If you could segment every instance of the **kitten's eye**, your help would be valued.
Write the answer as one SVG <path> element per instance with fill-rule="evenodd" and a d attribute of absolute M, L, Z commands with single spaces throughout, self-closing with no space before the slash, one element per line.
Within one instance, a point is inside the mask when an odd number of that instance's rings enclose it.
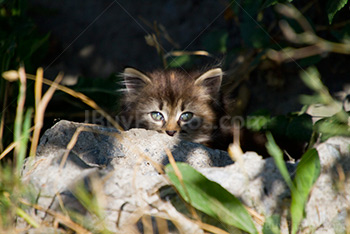
<path fill-rule="evenodd" d="M 154 119 L 156 121 L 160 121 L 164 120 L 164 119 L 163 115 L 159 112 L 152 112 L 150 113 L 153 120 Z"/>
<path fill-rule="evenodd" d="M 180 120 L 186 122 L 192 119 L 193 115 L 194 114 L 190 112 L 186 112 L 182 114 L 181 113 Z"/>

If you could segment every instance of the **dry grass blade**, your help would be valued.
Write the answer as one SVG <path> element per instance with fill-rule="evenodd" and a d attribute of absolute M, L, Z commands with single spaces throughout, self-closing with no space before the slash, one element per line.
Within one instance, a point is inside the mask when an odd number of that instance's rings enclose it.
<path fill-rule="evenodd" d="M 146 234 L 151 234 L 155 233 L 153 231 L 152 219 L 151 216 L 147 215 L 143 215 L 145 216 L 142 216 L 141 221 L 142 219 L 143 229 L 143 233 Z"/>
<path fill-rule="evenodd" d="M 256 222 L 257 223 L 262 226 L 265 222 L 265 217 L 261 215 L 251 208 L 244 205 L 245 209 L 247 210 L 250 215 Z"/>
<path fill-rule="evenodd" d="M 16 142 L 12 142 L 11 144 L 7 146 L 7 147 L 0 155 L 0 160 L 6 156 L 9 152 L 15 148 L 18 143 Z M 33 127 L 29 129 L 29 133 L 30 132 L 34 130 L 34 127 Z"/>
<path fill-rule="evenodd" d="M 168 225 L 166 220 L 162 218 L 158 217 L 155 217 L 157 225 L 158 231 L 161 234 L 169 233 Z"/>
<path fill-rule="evenodd" d="M 44 212 L 52 216 L 56 219 L 56 221 L 66 226 L 71 229 L 77 233 L 82 234 L 93 234 L 78 224 L 74 222 L 67 216 L 65 216 L 59 213 L 49 209 L 47 209 L 39 205 L 33 204 L 30 203 L 22 199 L 21 198 L 21 203 L 25 205 L 30 206 L 37 210 Z"/>
<path fill-rule="evenodd" d="M 57 89 L 62 91 L 74 97 L 79 99 L 86 104 L 94 109 L 100 114 L 108 120 L 114 127 L 120 131 L 124 131 L 120 125 L 107 113 L 91 99 L 85 95 L 81 93 L 75 91 L 69 88 L 62 85 L 58 85 L 57 88 Z M 51 81 L 47 79 L 43 78 L 43 83 L 47 85 L 53 85 L 54 82 Z M 27 78 L 33 80 L 37 79 L 36 78 L 36 76 L 29 74 L 27 74 Z"/>
<path fill-rule="evenodd" d="M 3 158 L 16 147 L 18 143 L 16 142 L 12 142 L 0 155 L 0 160 Z"/>
<path fill-rule="evenodd" d="M 185 192 L 189 202 L 188 208 L 192 215 L 196 220 L 200 221 L 199 217 L 193 206 L 191 204 L 191 198 L 187 189 L 184 183 L 182 175 L 179 169 L 176 164 L 175 160 L 170 150 L 169 149 L 165 149 L 165 151 L 168 157 L 170 163 L 174 169 L 174 171 L 180 182 Z M 187 204 L 186 202 L 185 204 Z"/>
<path fill-rule="evenodd" d="M 9 70 L 11 71 L 6 71 L 2 73 L 2 77 L 8 81 L 10 82 L 17 81 L 19 79 L 19 75 L 18 71 L 14 70 Z"/>
<path fill-rule="evenodd" d="M 47 106 L 58 86 L 64 75 L 60 74 L 59 74 L 53 83 L 41 99 L 43 75 L 43 71 L 40 67 L 37 72 L 37 78 L 35 84 L 35 104 L 36 109 L 34 121 L 34 130 L 32 142 L 29 156 L 35 156 L 38 143 L 39 142 L 40 132 L 43 125 L 44 119 L 45 110 Z"/>
<path fill-rule="evenodd" d="M 217 227 L 206 223 L 200 222 L 195 222 L 200 228 L 206 231 L 217 234 L 229 234 L 229 233 Z"/>
<path fill-rule="evenodd" d="M 76 143 L 78 139 L 79 134 L 83 131 L 87 131 L 91 130 L 84 127 L 78 127 L 74 133 L 71 139 L 66 148 L 66 151 L 62 158 L 62 160 L 60 164 L 60 169 L 61 171 L 66 161 L 71 150 L 72 150 Z"/>
<path fill-rule="evenodd" d="M 171 56 L 175 56 L 192 55 L 196 55 L 212 57 L 214 56 L 212 55 L 206 51 L 172 51 L 168 53 L 163 57 L 167 58 Z"/>
<path fill-rule="evenodd" d="M 36 110 L 38 109 L 39 105 L 42 95 L 42 86 L 43 74 L 43 70 L 42 68 L 38 68 L 37 71 L 35 83 L 35 106 Z"/>

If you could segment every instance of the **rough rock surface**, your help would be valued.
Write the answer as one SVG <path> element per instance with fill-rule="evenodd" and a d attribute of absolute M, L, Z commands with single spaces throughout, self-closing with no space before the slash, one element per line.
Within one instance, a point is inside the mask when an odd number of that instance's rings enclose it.
<path fill-rule="evenodd" d="M 107 228 L 113 232 L 122 233 L 133 233 L 136 228 L 133 224 L 142 217 L 158 217 L 173 221 L 169 231 L 178 229 L 181 233 L 203 233 L 202 229 L 176 210 L 170 202 L 160 198 L 159 189 L 168 184 L 166 177 L 154 168 L 158 165 L 164 165 L 168 163 L 168 158 L 164 149 L 170 149 L 176 161 L 187 162 L 210 179 L 219 183 L 238 198 L 247 206 L 263 216 L 267 217 L 273 214 L 284 214 L 286 209 L 289 205 L 289 192 L 272 159 L 263 159 L 254 152 L 248 152 L 243 155 L 242 162 L 233 163 L 226 152 L 210 149 L 198 144 L 183 142 L 169 136 L 152 131 L 136 129 L 120 133 L 115 129 L 66 121 L 60 121 L 45 133 L 41 139 L 36 158 L 27 161 L 23 170 L 23 181 L 32 184 L 39 197 L 38 204 L 46 209 L 60 211 L 70 209 L 89 216 L 84 207 L 77 200 L 73 194 L 83 180 L 85 187 L 94 192 L 98 205 L 103 208 L 104 221 Z M 350 165 L 349 149 L 350 139 L 342 138 L 333 138 L 317 147 L 320 157 L 322 172 L 312 191 L 309 201 L 306 207 L 306 217 L 302 224 L 302 229 L 313 230 L 317 233 L 340 233 L 345 232 L 345 222 L 350 205 L 350 181 L 349 177 Z M 40 221 L 53 222 L 53 216 L 32 210 L 32 214 Z M 83 130 L 75 143 L 74 147 L 70 147 L 74 139 L 73 135 L 77 128 Z M 296 164 L 288 163 L 288 168 L 291 174 L 295 173 Z M 91 224 L 92 230 L 100 228 Z M 256 223 L 258 229 L 261 230 L 262 226 Z M 286 224 L 281 230 L 287 231 Z"/>

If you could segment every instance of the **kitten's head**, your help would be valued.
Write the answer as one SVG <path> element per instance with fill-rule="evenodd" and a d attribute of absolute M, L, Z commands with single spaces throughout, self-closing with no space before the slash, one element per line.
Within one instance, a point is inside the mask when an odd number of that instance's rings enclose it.
<path fill-rule="evenodd" d="M 157 71 L 150 73 L 144 73 L 133 68 L 126 68 L 123 73 L 125 85 L 123 104 L 124 108 L 123 122 L 127 129 L 133 127 L 155 130 L 165 133 L 171 136 L 176 136 L 186 140 L 200 143 L 204 143 L 210 140 L 211 134 L 215 127 L 217 118 L 215 108 L 217 104 L 222 77 L 222 71 L 219 67 L 203 73 L 196 72 L 188 73 L 179 70 Z"/>

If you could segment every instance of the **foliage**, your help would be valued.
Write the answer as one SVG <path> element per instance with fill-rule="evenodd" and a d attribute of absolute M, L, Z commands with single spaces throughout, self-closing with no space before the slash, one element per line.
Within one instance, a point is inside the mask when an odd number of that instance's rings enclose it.
<path fill-rule="evenodd" d="M 11 69 L 18 69 L 21 64 L 25 66 L 28 72 L 34 73 L 40 62 L 44 57 L 48 48 L 49 33 L 43 35 L 39 33 L 35 25 L 27 15 L 27 0 L 11 0 L 9 1 L 0 1 L 0 74 Z M 11 84 L 4 79 L 0 79 L 0 106 L 2 106 L 0 115 L 2 124 L 6 121 L 8 126 L 13 126 L 15 125 L 13 121 L 16 108 L 16 103 L 9 99 L 9 95 L 15 96 L 18 89 L 18 84 Z M 8 144 L 12 141 L 11 132 L 6 128 L 0 128 L 0 151 L 2 151 L 4 146 Z M 33 94 L 29 91 L 26 95 L 28 101 Z"/>
<path fill-rule="evenodd" d="M 336 13 L 339 11 L 347 4 L 348 0 L 328 0 L 326 8 L 328 13 L 328 16 L 329 24 L 331 24 Z"/>
<path fill-rule="evenodd" d="M 226 56 L 225 69 L 238 71 L 235 75 L 243 81 L 252 73 L 260 75 L 265 72 L 263 64 L 269 64 L 271 70 L 291 61 L 295 63 L 291 70 L 302 69 L 300 75 L 305 84 L 314 91 L 314 95 L 302 96 L 301 101 L 306 107 L 315 104 L 338 105 L 321 81 L 321 77 L 318 71 L 320 62 L 326 59 L 324 55 L 329 53 L 350 54 L 349 40 L 350 36 L 350 26 L 345 23 L 343 13 L 348 0 L 327 0 L 327 4 L 317 1 L 310 2 L 318 6 L 314 8 L 308 1 L 286 0 L 249 0 L 245 1 L 231 1 L 224 13 L 224 19 L 227 23 L 227 28 L 215 28 L 204 33 L 201 39 L 202 51 L 184 51 L 167 54 L 159 47 L 159 39 L 155 36 L 150 38 L 155 41 L 148 43 L 156 47 L 165 67 L 179 67 L 192 68 L 198 64 L 199 57 L 206 57 L 217 63 L 219 57 Z M 291 206 L 290 211 L 292 233 L 296 233 L 304 215 L 304 209 L 310 191 L 320 172 L 320 166 L 317 151 L 311 148 L 318 136 L 321 141 L 337 135 L 349 136 L 349 113 L 341 109 L 335 115 L 324 118 L 313 124 L 312 117 L 302 111 L 286 115 L 272 116 L 266 112 L 254 113 L 248 116 L 247 128 L 257 131 L 267 132 L 267 147 L 291 192 Z M 0 79 L 0 102 L 3 107 L 1 111 L 0 144 L 1 159 L 0 172 L 0 232 L 12 231 L 16 216 L 22 217 L 29 225 L 35 227 L 40 226 L 25 211 L 26 206 L 21 199 L 31 197 L 31 190 L 19 182 L 19 175 L 25 158 L 28 154 L 35 155 L 37 143 L 34 137 L 40 135 L 40 128 L 36 129 L 43 121 L 46 104 L 38 111 L 37 103 L 44 99 L 34 97 L 34 92 L 24 80 L 17 77 L 14 83 L 9 83 L 8 79 Z M 42 35 L 37 30 L 35 25 L 27 15 L 27 4 L 25 0 L 0 1 L 0 72 L 25 67 L 32 74 L 47 51 L 49 34 Z M 182 181 L 171 165 L 166 166 L 166 172 L 174 186 L 185 201 L 195 208 L 226 224 L 234 226 L 250 233 L 257 232 L 250 216 L 240 201 L 218 184 L 209 180 L 186 164 L 177 163 L 182 176 Z M 119 104 L 116 100 L 120 97 L 114 91 L 120 87 L 113 73 L 107 80 L 80 78 L 72 89 L 85 93 L 102 106 L 113 108 Z M 278 137 L 309 141 L 309 149 L 302 157 L 292 180 L 283 159 L 283 152 L 273 140 Z M 76 195 L 88 211 L 102 219 L 103 215 L 95 195 L 82 190 L 78 186 Z M 75 107 L 84 104 L 105 113 L 97 104 L 84 95 L 68 93 L 72 96 L 81 98 L 78 102 L 73 101 L 62 86 L 57 96 L 68 100 Z M 275 214 L 270 217 L 266 217 L 262 233 L 280 233 L 280 216 Z M 10 94 L 17 97 L 11 105 L 6 101 Z M 6 161 L 2 158 L 13 150 L 14 157 Z M 238 67 L 231 66 L 242 57 L 244 58 Z M 101 232 L 108 232 L 102 224 Z M 10 135 L 12 140 L 3 140 Z M 232 81 L 231 86 L 239 86 Z M 248 54 L 255 58 L 250 60 Z M 33 197 L 30 202 L 36 203 Z M 84 225 L 91 227 L 92 223 Z M 47 95 L 48 100 L 53 96 Z M 30 145 L 31 151 L 27 152 Z"/>
<path fill-rule="evenodd" d="M 195 208 L 226 224 L 234 226 L 249 233 L 258 233 L 253 223 L 251 218 L 239 200 L 221 186 L 221 185 L 209 180 L 204 176 L 187 164 L 185 163 L 178 163 L 176 164 L 181 174 L 182 180 L 179 179 L 172 165 L 168 164 L 165 168 L 165 171 L 171 181 L 185 201 Z"/>
<path fill-rule="evenodd" d="M 24 63 L 28 72 L 34 72 L 36 68 L 39 64 L 38 63 L 43 57 L 48 46 L 48 42 L 49 34 L 41 35 L 37 30 L 35 25 L 27 15 L 27 4 L 26 0 L 11 1 L 4 1 L 0 2 L 0 60 L 1 64 L 0 71 L 1 73 L 11 69 L 18 69 L 20 62 Z"/>
<path fill-rule="evenodd" d="M 209 180 L 186 163 L 177 163 L 165 166 L 165 171 L 169 178 L 181 197 L 192 207 L 205 213 L 221 222 L 241 229 L 249 233 L 257 233 L 251 218 L 239 200 L 221 186 L 221 185 Z M 320 164 L 318 154 L 316 149 L 309 149 L 302 157 L 296 168 L 294 179 L 292 181 L 283 158 L 283 153 L 277 145 L 272 137 L 271 133 L 267 133 L 268 142 L 266 146 L 270 155 L 274 158 L 275 163 L 291 192 L 291 205 L 290 212 L 292 224 L 292 229 L 291 233 L 297 233 L 300 222 L 304 216 L 304 208 L 308 199 L 309 194 L 320 173 Z M 263 229 L 263 233 L 280 233 L 280 216 L 275 214 L 266 219 Z"/>
<path fill-rule="evenodd" d="M 311 138 L 313 130 L 313 125 L 311 116 L 307 114 L 292 113 L 287 115 L 280 115 L 271 117 L 268 113 L 257 112 L 252 114 L 247 117 L 248 121 L 247 122 L 246 127 L 254 131 L 269 132 L 273 133 L 274 136 L 279 137 L 284 137 L 291 140 L 298 140 L 308 142 Z"/>
<path fill-rule="evenodd" d="M 333 136 L 350 136 L 349 131 L 350 130 L 349 123 L 350 113 L 347 113 L 344 109 L 340 107 L 338 103 L 331 95 L 328 90 L 323 84 L 321 80 L 320 75 L 315 67 L 311 67 L 301 73 L 301 77 L 305 84 L 316 93 L 313 95 L 303 95 L 300 101 L 306 105 L 310 105 L 319 104 L 330 107 L 334 109 L 338 109 L 338 112 L 332 116 L 323 118 L 315 123 L 314 128 L 315 134 L 319 135 L 322 142 Z"/>
<path fill-rule="evenodd" d="M 302 157 L 296 169 L 294 180 L 292 181 L 289 175 L 287 168 L 283 159 L 283 152 L 279 148 L 275 142 L 271 134 L 267 134 L 268 142 L 266 146 L 270 154 L 274 159 L 275 163 L 279 170 L 286 183 L 291 191 L 291 196 L 292 198 L 290 211 L 291 215 L 292 223 L 292 231 L 291 233 L 295 234 L 298 230 L 299 225 L 301 221 L 304 216 L 304 208 L 306 204 L 309 194 L 313 185 L 316 181 L 320 173 L 320 163 L 318 155 L 316 149 L 311 149 L 306 152 Z"/>

